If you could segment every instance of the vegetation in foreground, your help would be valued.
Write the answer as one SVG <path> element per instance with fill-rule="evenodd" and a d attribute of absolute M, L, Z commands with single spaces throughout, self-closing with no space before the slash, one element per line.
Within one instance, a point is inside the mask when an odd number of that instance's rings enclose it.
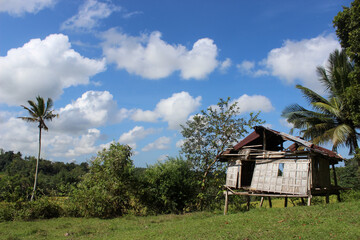
<path fill-rule="evenodd" d="M 225 216 L 220 212 L 201 212 L 182 215 L 168 215 L 141 217 L 130 215 L 125 217 L 108 220 L 103 220 L 95 218 L 60 218 L 49 220 L 39 220 L 31 222 L 4 222 L 0 224 L 1 239 L 360 239 L 360 201 L 352 201 L 354 202 L 337 203 L 304 207 L 261 209 L 253 209 L 247 212 L 233 213 Z"/>

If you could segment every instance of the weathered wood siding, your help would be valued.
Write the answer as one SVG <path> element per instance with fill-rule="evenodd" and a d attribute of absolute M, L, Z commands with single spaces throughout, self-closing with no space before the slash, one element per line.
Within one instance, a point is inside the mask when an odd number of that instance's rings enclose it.
<path fill-rule="evenodd" d="M 251 185 L 251 189 L 254 190 L 264 191 L 277 193 L 296 194 L 307 194 L 308 187 L 308 183 L 309 161 L 307 160 L 285 159 L 287 160 L 277 160 L 265 163 L 260 161 L 256 163 L 252 180 Z M 283 163 L 283 170 L 281 176 L 279 176 L 279 164 Z"/>
<path fill-rule="evenodd" d="M 238 179 L 240 167 L 239 165 L 234 165 L 236 166 L 229 166 L 227 170 L 226 185 L 226 186 L 234 188 L 237 188 L 238 184 Z"/>

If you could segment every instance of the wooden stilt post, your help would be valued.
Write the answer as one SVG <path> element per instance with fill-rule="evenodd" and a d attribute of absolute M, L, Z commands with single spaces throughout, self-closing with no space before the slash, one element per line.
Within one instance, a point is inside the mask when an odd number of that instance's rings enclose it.
<path fill-rule="evenodd" d="M 308 201 L 307 206 L 311 206 L 311 200 L 312 196 L 310 194 L 308 197 Z"/>
<path fill-rule="evenodd" d="M 334 179 L 334 183 L 336 187 L 338 186 L 337 181 L 336 172 L 334 164 L 332 164 L 333 173 Z M 338 202 L 341 202 L 340 193 L 338 190 L 337 195 Z"/>
<path fill-rule="evenodd" d="M 338 202 L 341 202 L 340 193 L 338 190 L 337 197 Z"/>
<path fill-rule="evenodd" d="M 226 215 L 228 211 L 228 189 L 226 189 L 225 194 L 225 202 L 224 211 L 224 215 Z"/>
<path fill-rule="evenodd" d="M 334 178 L 334 182 L 335 186 L 338 186 L 337 181 L 336 173 L 334 164 L 332 164 L 333 174 Z"/>
<path fill-rule="evenodd" d="M 247 209 L 249 212 L 250 208 L 250 196 L 247 196 Z"/>
<path fill-rule="evenodd" d="M 262 206 L 264 201 L 264 197 L 261 197 L 260 205 L 260 209 Z"/>
<path fill-rule="evenodd" d="M 270 208 L 272 208 L 272 206 L 271 197 L 268 197 L 269 205 Z"/>
<path fill-rule="evenodd" d="M 327 193 L 325 197 L 326 203 L 327 205 L 329 202 L 329 194 Z"/>
<path fill-rule="evenodd" d="M 302 206 L 303 205 L 305 205 L 305 202 L 303 197 L 301 197 Z"/>
<path fill-rule="evenodd" d="M 285 209 L 286 208 L 288 203 L 288 197 L 285 197 L 284 204 Z"/>

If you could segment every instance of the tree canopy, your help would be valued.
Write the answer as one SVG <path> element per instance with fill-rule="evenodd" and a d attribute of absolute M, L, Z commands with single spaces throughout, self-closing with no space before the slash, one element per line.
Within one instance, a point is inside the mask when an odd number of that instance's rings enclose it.
<path fill-rule="evenodd" d="M 184 154 L 185 158 L 190 161 L 194 170 L 202 173 L 202 178 L 200 181 L 203 193 L 207 187 L 208 174 L 212 174 L 212 178 L 216 178 L 216 171 L 224 171 L 224 165 L 218 161 L 219 154 L 236 143 L 247 134 L 249 129 L 256 125 L 265 123 L 258 117 L 259 113 L 256 114 L 250 113 L 248 119 L 244 117 L 239 117 L 241 109 L 238 107 L 236 102 L 232 103 L 230 101 L 230 97 L 226 100 L 220 99 L 219 103 L 215 106 L 211 106 L 206 110 L 202 110 L 200 114 L 195 115 L 192 119 L 187 121 L 185 125 L 182 125 L 182 134 L 184 138 L 184 142 L 181 148 L 181 153 Z M 223 184 L 223 179 L 216 184 Z"/>
<path fill-rule="evenodd" d="M 353 64 L 354 70 L 348 75 L 351 80 L 351 85 L 344 92 L 343 97 L 344 103 L 347 108 L 348 112 L 347 111 L 348 117 L 352 121 L 358 126 L 360 125 L 360 95 L 358 94 L 360 90 L 360 0 L 354 0 L 349 7 L 343 7 L 343 11 L 340 11 L 334 18 L 333 24 L 336 29 L 336 33 L 340 41 L 342 47 L 346 52 Z"/>
<path fill-rule="evenodd" d="M 359 73 L 360 63 L 360 0 L 355 0 L 351 3 L 351 7 L 343 7 L 343 11 L 340 11 L 334 18 L 333 24 L 336 29 L 336 33 L 339 38 L 342 48 L 346 49 L 347 54 L 351 60 L 355 61 L 357 69 L 357 73 Z"/>

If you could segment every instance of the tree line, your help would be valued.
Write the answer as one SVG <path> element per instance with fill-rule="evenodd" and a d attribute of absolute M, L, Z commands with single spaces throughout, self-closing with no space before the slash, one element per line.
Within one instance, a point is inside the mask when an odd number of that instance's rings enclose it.
<path fill-rule="evenodd" d="M 32 156 L 23 157 L 20 152 L 16 153 L 9 151 L 6 152 L 0 148 L 0 201 L 13 202 L 26 201 L 30 200 L 32 195 L 34 182 L 33 177 L 35 173 L 35 167 L 37 164 L 37 159 Z M 74 186 L 80 181 L 82 176 L 89 171 L 88 163 L 85 162 L 80 164 L 57 162 L 52 162 L 48 160 L 40 159 L 38 167 L 39 176 L 38 191 L 38 196 L 67 196 L 72 186 Z"/>
<path fill-rule="evenodd" d="M 219 210 L 223 207 L 222 187 L 225 181 L 225 168 L 210 171 L 207 179 L 206 186 L 202 185 L 204 172 L 196 170 L 191 162 L 180 157 L 171 157 L 163 162 L 159 162 L 146 168 L 136 168 L 131 159 L 132 152 L 130 147 L 113 142 L 110 147 L 99 152 L 97 156 L 88 163 L 77 164 L 73 163 L 53 162 L 41 159 L 39 163 L 39 179 L 38 190 L 34 201 L 29 201 L 32 193 L 32 184 L 34 169 L 36 162 L 36 157 L 22 157 L 21 153 L 5 152 L 0 152 L 0 209 L 0 220 L 47 218 L 62 216 L 89 217 L 111 218 L 126 214 L 145 215 L 154 214 L 183 213 L 202 210 Z M 337 178 L 340 186 L 352 188 L 360 191 L 360 176 L 355 158 L 345 166 L 337 168 Z M 231 199 L 233 206 L 239 210 L 245 210 L 241 204 L 247 201 L 240 197 Z"/>

